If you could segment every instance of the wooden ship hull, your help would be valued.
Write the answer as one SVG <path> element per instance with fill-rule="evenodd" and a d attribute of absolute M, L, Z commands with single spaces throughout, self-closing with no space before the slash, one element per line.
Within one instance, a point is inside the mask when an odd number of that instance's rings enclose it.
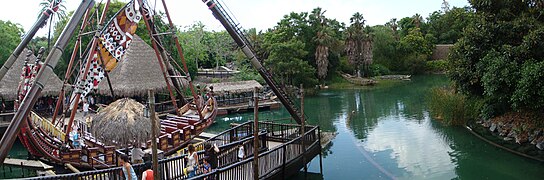
<path fill-rule="evenodd" d="M 32 112 L 26 121 L 18 136 L 23 145 L 28 149 L 29 153 L 35 157 L 54 164 L 64 165 L 69 164 L 75 167 L 85 169 L 103 169 L 117 166 L 116 155 L 116 147 L 107 145 L 88 135 L 84 136 L 84 146 L 78 149 L 70 148 L 63 148 L 67 145 L 62 143 L 66 135 L 47 120 Z M 166 115 L 160 118 L 160 134 L 156 140 L 157 146 L 166 155 L 171 155 L 188 144 L 192 139 L 200 134 L 214 122 L 217 114 L 216 98 L 210 98 L 206 103 L 200 102 L 203 107 L 201 111 L 203 119 L 201 121 L 198 113 L 194 107 L 194 103 L 189 103 L 178 109 L 180 116 L 171 114 Z M 148 147 L 151 147 L 151 141 L 148 141 Z"/>

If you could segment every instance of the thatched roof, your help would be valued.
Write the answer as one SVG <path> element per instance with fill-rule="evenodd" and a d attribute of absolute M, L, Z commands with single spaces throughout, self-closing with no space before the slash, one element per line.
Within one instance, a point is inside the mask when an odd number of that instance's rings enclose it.
<path fill-rule="evenodd" d="M 92 134 L 101 141 L 111 145 L 123 146 L 137 142 L 145 142 L 151 138 L 151 119 L 143 116 L 144 105 L 134 100 L 127 98 L 122 98 L 112 103 L 107 107 L 102 109 L 98 114 L 93 117 L 92 124 Z M 156 127 L 161 127 L 158 123 Z M 160 132 L 159 128 L 156 132 Z"/>
<path fill-rule="evenodd" d="M 146 44 L 139 36 L 135 35 L 122 61 L 120 61 L 115 69 L 108 73 L 115 96 L 122 97 L 145 96 L 147 95 L 148 90 L 152 89 L 156 92 L 159 92 L 167 90 L 167 86 L 153 48 Z M 98 87 L 98 93 L 104 95 L 111 96 L 110 89 L 106 77 L 100 83 Z"/>
<path fill-rule="evenodd" d="M 226 92 L 233 93 L 249 92 L 253 92 L 254 88 L 257 87 L 261 90 L 263 86 L 258 82 L 254 80 L 250 80 L 248 81 L 227 82 L 208 84 L 208 87 L 213 86 L 214 93 L 217 94 L 221 94 Z"/>
<path fill-rule="evenodd" d="M 8 71 L 4 77 L 4 78 L 0 80 L 0 97 L 2 97 L 6 100 L 10 101 L 16 99 L 17 95 L 17 90 L 21 75 L 21 70 L 26 57 L 23 52 L 14 63 L 12 67 Z M 63 83 L 50 69 L 46 68 L 46 71 L 49 71 L 51 74 L 47 81 L 47 83 L 41 93 L 41 96 L 58 96 Z M 37 56 L 31 55 L 28 64 L 34 64 Z"/>

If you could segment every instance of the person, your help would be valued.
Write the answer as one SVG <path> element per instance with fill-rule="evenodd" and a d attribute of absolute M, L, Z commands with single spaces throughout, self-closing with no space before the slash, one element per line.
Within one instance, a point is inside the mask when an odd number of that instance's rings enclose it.
<path fill-rule="evenodd" d="M 209 157 L 208 158 L 207 161 L 210 163 L 211 167 L 210 171 L 217 167 L 217 154 L 219 153 L 219 149 L 216 144 L 212 144 L 208 142 L 207 144 L 206 142 L 204 146 L 205 150 L 205 156 Z"/>
<path fill-rule="evenodd" d="M 89 111 L 89 103 L 85 100 L 83 100 L 83 117 L 85 118 L 87 115 Z"/>
<path fill-rule="evenodd" d="M 132 166 L 129 162 L 128 156 L 124 154 L 121 154 L 119 158 L 120 163 L 123 168 L 122 167 L 123 173 L 124 175 L 126 180 L 137 180 L 137 177 L 135 172 Z"/>
<path fill-rule="evenodd" d="M 154 173 L 151 167 L 152 165 L 152 163 L 148 161 L 148 162 L 145 163 L 145 167 L 147 170 L 142 173 L 142 180 L 153 180 L 154 178 L 154 174 L 152 173 Z"/>
<path fill-rule="evenodd" d="M 78 149 L 81 148 L 80 139 L 80 134 L 81 130 L 78 128 L 79 129 L 75 132 L 73 134 L 72 140 L 74 148 Z"/>
<path fill-rule="evenodd" d="M 242 161 L 245 157 L 245 153 L 243 143 L 242 141 L 239 146 L 238 153 L 238 157 L 239 161 Z"/>
<path fill-rule="evenodd" d="M 198 157 L 195 148 L 193 144 L 188 145 L 189 155 L 187 158 L 187 164 L 188 178 L 194 177 L 196 174 L 196 167 L 198 167 Z"/>
<path fill-rule="evenodd" d="M 212 168 L 211 170 L 211 166 L 208 161 L 209 157 L 205 156 L 203 159 L 202 172 L 202 173 L 206 174 L 204 173 L 208 173 L 211 172 Z"/>
<path fill-rule="evenodd" d="M 132 156 L 132 163 L 134 164 L 138 164 L 143 163 L 143 158 L 145 154 L 145 153 L 139 146 L 135 146 L 132 150 L 131 152 Z"/>
<path fill-rule="evenodd" d="M 87 132 L 91 133 L 92 132 L 91 129 L 92 120 L 91 117 L 87 117 L 86 116 L 85 121 L 87 128 Z"/>

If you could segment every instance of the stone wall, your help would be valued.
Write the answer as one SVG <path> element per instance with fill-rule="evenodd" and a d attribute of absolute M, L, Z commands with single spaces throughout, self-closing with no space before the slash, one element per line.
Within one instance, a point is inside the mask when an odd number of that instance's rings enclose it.
<path fill-rule="evenodd" d="M 431 60 L 435 60 L 446 59 L 450 51 L 451 47 L 453 47 L 453 44 L 437 44 L 431 56 Z"/>

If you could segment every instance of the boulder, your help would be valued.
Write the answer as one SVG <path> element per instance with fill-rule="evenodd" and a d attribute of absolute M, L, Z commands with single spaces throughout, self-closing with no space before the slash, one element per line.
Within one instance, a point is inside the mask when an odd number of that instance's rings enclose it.
<path fill-rule="evenodd" d="M 496 132 L 494 131 L 497 130 L 497 124 L 493 123 L 492 123 L 489 130 L 492 132 Z"/>

